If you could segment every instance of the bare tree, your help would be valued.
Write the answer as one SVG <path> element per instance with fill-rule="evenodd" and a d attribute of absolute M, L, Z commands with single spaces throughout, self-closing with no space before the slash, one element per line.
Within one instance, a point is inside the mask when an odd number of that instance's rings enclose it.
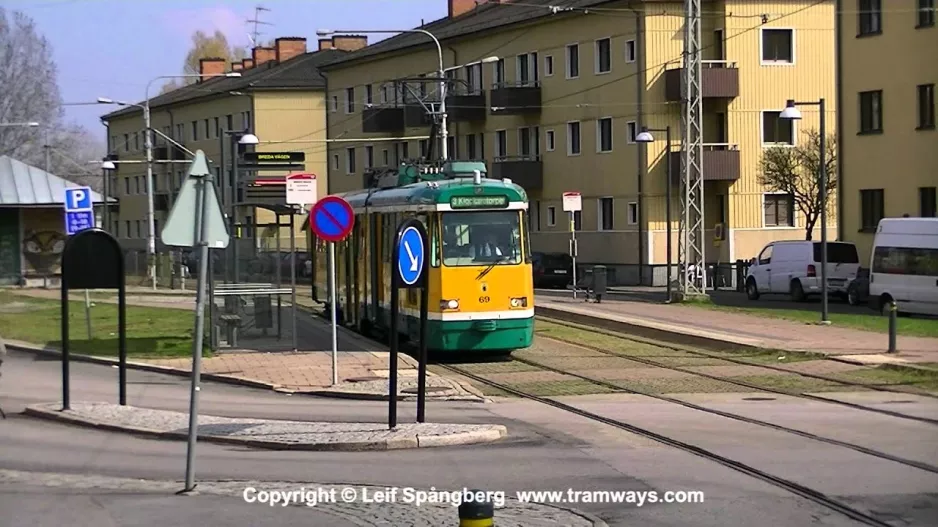
<path fill-rule="evenodd" d="M 825 162 L 827 177 L 827 201 L 821 204 L 820 187 L 820 168 L 821 134 L 812 128 L 803 132 L 805 139 L 801 144 L 792 147 L 782 146 L 765 148 L 760 161 L 760 169 L 759 182 L 770 191 L 784 193 L 791 196 L 797 209 L 803 213 L 806 219 L 805 230 L 805 240 L 812 240 L 812 233 L 822 210 L 828 210 L 837 187 L 837 148 L 836 137 L 830 136 L 826 137 L 825 154 Z"/>
<path fill-rule="evenodd" d="M 246 48 L 239 46 L 231 46 L 224 33 L 216 30 L 214 34 L 209 35 L 202 31 L 196 31 L 192 36 L 192 46 L 187 54 L 184 62 L 183 73 L 191 75 L 200 73 L 199 66 L 200 59 L 207 58 L 224 58 L 228 63 L 239 61 L 247 56 Z M 197 79 L 192 77 L 171 80 L 162 86 L 161 93 L 166 93 L 180 87 L 194 83 Z"/>

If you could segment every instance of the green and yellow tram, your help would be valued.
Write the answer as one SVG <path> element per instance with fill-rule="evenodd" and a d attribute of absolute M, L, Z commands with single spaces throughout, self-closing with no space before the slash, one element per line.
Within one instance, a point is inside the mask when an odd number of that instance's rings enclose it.
<path fill-rule="evenodd" d="M 341 323 L 365 334 L 388 335 L 393 245 L 397 226 L 407 218 L 417 218 L 426 226 L 429 237 L 429 269 L 428 350 L 436 352 L 506 352 L 530 346 L 533 336 L 534 314 L 533 285 L 527 215 L 528 201 L 524 189 L 508 180 L 486 179 L 485 163 L 451 162 L 440 165 L 402 165 L 400 169 L 375 178 L 370 188 L 339 195 L 351 204 L 355 214 L 354 230 L 346 240 L 336 243 L 337 316 Z M 313 299 L 329 305 L 328 243 L 312 234 Z M 419 326 L 419 291 L 409 290 L 400 294 L 400 330 L 402 338 L 417 341 Z"/>

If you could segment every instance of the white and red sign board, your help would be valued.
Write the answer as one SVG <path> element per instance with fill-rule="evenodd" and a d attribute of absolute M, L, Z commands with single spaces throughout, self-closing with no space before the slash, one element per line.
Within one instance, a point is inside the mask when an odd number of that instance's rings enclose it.
<path fill-rule="evenodd" d="M 307 173 L 295 174 L 286 176 L 286 200 L 287 204 L 296 205 L 311 205 L 317 202 L 317 183 L 315 174 Z"/>
<path fill-rule="evenodd" d="M 563 194 L 563 211 L 570 212 L 581 211 L 582 207 L 582 198 L 580 193 L 576 192 L 567 192 Z"/>

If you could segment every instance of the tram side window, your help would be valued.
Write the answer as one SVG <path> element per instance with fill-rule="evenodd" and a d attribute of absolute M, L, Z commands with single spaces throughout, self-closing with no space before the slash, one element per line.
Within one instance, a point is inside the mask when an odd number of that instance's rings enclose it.
<path fill-rule="evenodd" d="M 521 227 L 520 215 L 513 211 L 499 211 L 495 212 L 454 212 L 442 214 L 442 242 L 443 264 L 447 266 L 465 266 L 494 264 L 509 265 L 518 264 L 522 262 Z"/>
<path fill-rule="evenodd" d="M 530 216 L 529 211 L 522 211 L 522 224 L 525 225 L 523 245 L 524 247 L 524 257 L 526 262 L 530 261 L 532 256 L 530 228 Z"/>
<path fill-rule="evenodd" d="M 421 215 L 421 219 L 427 229 L 430 246 L 430 261 L 431 267 L 439 267 L 440 263 L 440 255 L 439 236 L 438 232 L 439 226 L 437 214 L 427 215 Z"/>
<path fill-rule="evenodd" d="M 876 247 L 874 254 L 873 273 L 921 276 L 938 276 L 938 249 L 920 248 L 885 247 Z"/>

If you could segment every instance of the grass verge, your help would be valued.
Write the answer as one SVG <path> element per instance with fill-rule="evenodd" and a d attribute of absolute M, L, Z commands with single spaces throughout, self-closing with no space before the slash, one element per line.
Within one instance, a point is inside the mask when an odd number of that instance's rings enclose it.
<path fill-rule="evenodd" d="M 192 311 L 176 309 L 142 307 L 127 305 L 126 310 L 126 341 L 128 358 L 169 358 L 190 356 L 194 324 Z M 7 339 L 18 340 L 61 349 L 61 309 L 59 301 L 21 295 L 8 291 L 0 291 L 0 335 Z M 88 338 L 84 301 L 69 301 L 69 315 L 70 349 L 73 353 L 114 357 L 118 356 L 118 308 L 117 304 L 97 303 L 91 309 L 92 339 Z M 211 356 L 210 350 L 204 349 L 203 356 Z"/>

